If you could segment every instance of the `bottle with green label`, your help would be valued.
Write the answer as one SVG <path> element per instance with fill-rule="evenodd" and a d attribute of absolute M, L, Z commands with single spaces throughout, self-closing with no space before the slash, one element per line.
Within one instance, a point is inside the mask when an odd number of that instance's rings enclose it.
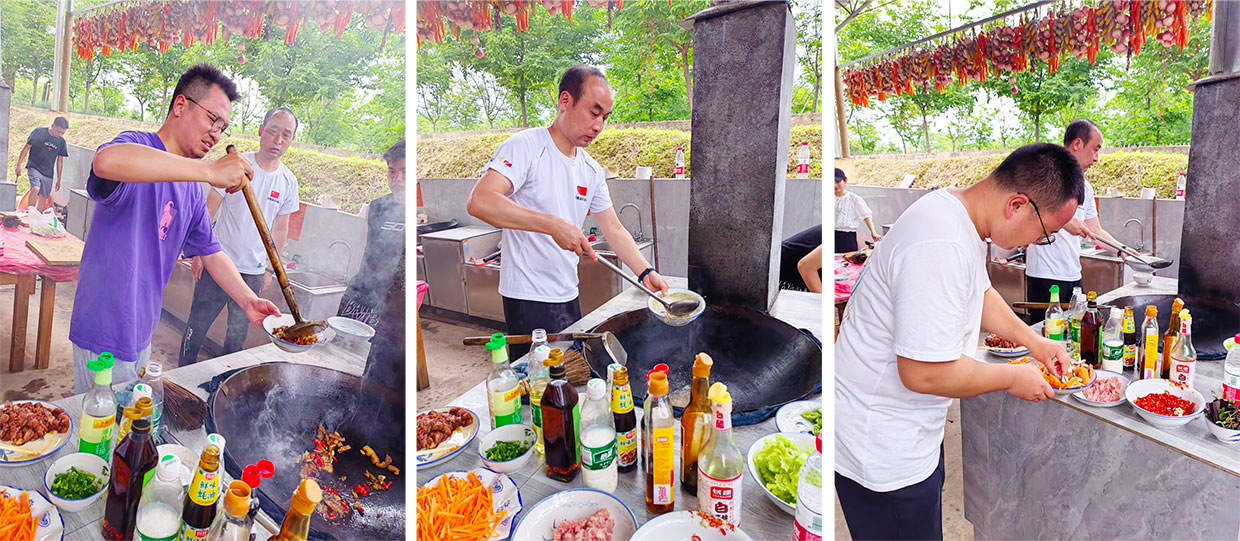
<path fill-rule="evenodd" d="M 545 451 L 545 442 L 542 429 L 541 400 L 546 388 L 550 381 L 550 372 L 545 362 L 549 357 L 550 348 L 545 345 L 541 345 L 533 349 L 531 359 L 528 364 L 529 368 L 531 418 L 536 434 L 536 453 L 542 455 Z"/>
<path fill-rule="evenodd" d="M 1059 290 L 1059 285 L 1052 285 L 1050 288 L 1050 306 L 1046 312 L 1045 323 L 1048 338 L 1054 341 L 1061 342 L 1065 341 L 1064 316 L 1064 310 L 1060 307 Z"/>
<path fill-rule="evenodd" d="M 112 371 L 115 361 L 111 353 L 105 352 L 87 364 L 89 369 L 95 372 L 94 384 L 83 400 L 83 411 L 79 426 L 80 441 L 78 451 L 94 454 L 106 461 L 111 462 L 116 423 L 117 398 L 111 388 L 112 378 Z"/>
<path fill-rule="evenodd" d="M 492 369 L 487 379 L 488 403 L 492 428 L 514 424 L 522 424 L 520 397 L 519 378 L 508 362 L 508 356 L 505 339 L 503 333 L 495 333 L 486 347 L 491 353 Z"/>
<path fill-rule="evenodd" d="M 587 384 L 587 393 L 585 405 L 582 409 L 580 422 L 582 426 L 580 437 L 582 481 L 585 487 L 611 492 L 615 491 L 618 479 L 617 434 L 608 398 L 608 391 L 606 381 L 594 377 Z"/>

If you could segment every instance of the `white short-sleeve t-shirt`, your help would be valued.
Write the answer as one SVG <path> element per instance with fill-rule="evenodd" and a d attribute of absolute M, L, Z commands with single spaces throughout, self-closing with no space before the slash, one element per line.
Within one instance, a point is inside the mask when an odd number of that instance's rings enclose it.
<path fill-rule="evenodd" d="M 240 273 L 251 275 L 262 274 L 268 265 L 269 258 L 243 193 L 227 194 L 223 189 L 213 188 L 224 198 L 215 218 L 215 232 L 222 249 L 233 261 Z M 299 210 L 298 182 L 294 174 L 281 162 L 275 172 L 264 171 L 255 161 L 255 151 L 242 154 L 252 163 L 254 174 L 251 184 L 267 226 L 270 231 L 277 216 L 291 214 Z"/>
<path fill-rule="evenodd" d="M 837 197 L 835 203 L 835 231 L 857 231 L 864 219 L 872 217 L 872 211 L 863 198 L 853 192 L 848 192 L 843 196 Z"/>
<path fill-rule="evenodd" d="M 835 471 L 871 490 L 889 492 L 921 482 L 936 470 L 950 399 L 908 390 L 899 376 L 897 355 L 923 362 L 949 362 L 974 353 L 978 339 L 984 295 L 991 285 L 986 271 L 986 247 L 961 201 L 947 189 L 927 193 L 904 212 L 864 265 L 842 319 L 835 349 Z"/>
<path fill-rule="evenodd" d="M 1081 238 L 1061 229 L 1052 235 L 1057 238 L 1052 244 L 1043 246 L 1034 244 L 1029 246 L 1026 251 L 1026 275 L 1037 278 L 1062 281 L 1075 281 L 1081 279 L 1080 246 Z M 1099 217 L 1094 198 L 1095 191 L 1087 180 L 1084 184 L 1084 199 L 1075 212 L 1074 217 L 1083 221 Z"/>
<path fill-rule="evenodd" d="M 612 207 L 603 168 L 581 148 L 576 148 L 576 158 L 566 157 L 555 145 L 547 128 L 534 128 L 517 133 L 500 145 L 486 167 L 503 175 L 513 183 L 513 191 L 507 195 L 519 206 L 563 218 L 580 229 L 588 212 L 597 213 Z M 514 229 L 502 229 L 503 252 L 498 292 L 504 297 L 541 302 L 566 302 L 578 297 L 577 267 L 579 256 L 558 246 L 550 235 Z"/>

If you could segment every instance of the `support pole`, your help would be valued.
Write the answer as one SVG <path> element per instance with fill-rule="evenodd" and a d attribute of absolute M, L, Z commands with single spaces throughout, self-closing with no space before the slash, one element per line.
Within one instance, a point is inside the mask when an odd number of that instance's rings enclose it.
<path fill-rule="evenodd" d="M 837 65 L 834 69 L 834 88 L 838 130 L 839 136 L 838 142 L 842 158 L 851 158 L 850 151 L 847 125 L 846 127 L 845 104 L 842 83 L 841 71 Z"/>
<path fill-rule="evenodd" d="M 72 57 L 71 53 L 72 11 L 72 0 L 59 0 L 57 10 L 56 43 L 54 56 L 53 91 L 52 103 L 55 111 L 68 112 L 70 66 Z"/>

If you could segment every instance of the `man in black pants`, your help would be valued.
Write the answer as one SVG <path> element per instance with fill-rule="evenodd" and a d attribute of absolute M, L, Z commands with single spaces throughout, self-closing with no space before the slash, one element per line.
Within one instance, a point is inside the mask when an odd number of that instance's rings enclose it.
<path fill-rule="evenodd" d="M 583 150 L 600 133 L 613 105 L 612 92 L 603 73 L 595 68 L 581 65 L 568 69 L 560 79 L 557 116 L 550 127 L 525 130 L 510 137 L 495 152 L 469 198 L 468 213 L 502 230 L 503 258 L 499 287 L 509 334 L 528 334 L 537 327 L 557 333 L 581 317 L 578 295 L 577 265 L 582 255 L 598 258 L 580 228 L 590 212 L 619 258 L 632 269 L 641 269 L 639 278 L 650 290 L 667 292 L 668 285 L 641 254 L 631 234 L 622 225 L 612 205 L 602 167 Z M 510 357 L 516 359 L 528 352 L 529 346 L 510 345 Z"/>
<path fill-rule="evenodd" d="M 822 227 L 819 223 L 784 240 L 781 244 L 780 277 L 780 289 L 818 293 L 823 291 L 821 276 L 822 262 Z"/>

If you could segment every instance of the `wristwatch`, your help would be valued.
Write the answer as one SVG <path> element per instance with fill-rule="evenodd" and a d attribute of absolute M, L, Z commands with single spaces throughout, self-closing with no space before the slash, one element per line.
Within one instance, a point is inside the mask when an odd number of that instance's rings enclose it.
<path fill-rule="evenodd" d="M 650 267 L 646 269 L 639 275 L 638 280 L 639 282 L 643 282 L 645 277 L 650 273 L 655 271 L 654 267 Z"/>

